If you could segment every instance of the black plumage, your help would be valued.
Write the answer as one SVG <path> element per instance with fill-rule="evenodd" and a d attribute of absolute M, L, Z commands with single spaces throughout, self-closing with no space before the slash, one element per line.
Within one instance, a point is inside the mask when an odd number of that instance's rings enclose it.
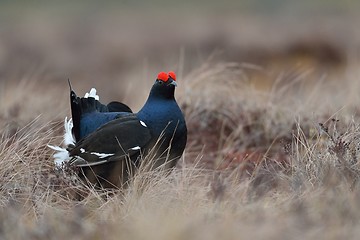
<path fill-rule="evenodd" d="M 100 103 L 96 94 L 91 94 L 82 98 L 77 97 L 74 91 L 70 88 L 71 109 L 73 120 L 72 134 L 75 138 L 73 144 L 68 144 L 66 150 L 68 154 L 64 160 L 66 164 L 80 167 L 80 176 L 92 184 L 103 187 L 119 187 L 123 185 L 142 163 L 142 159 L 152 152 L 152 164 L 154 168 L 163 165 L 166 169 L 174 167 L 184 151 L 187 139 L 187 130 L 184 117 L 175 99 L 174 94 L 176 85 L 174 72 L 167 73 L 161 72 L 158 76 L 142 109 L 137 113 L 132 113 L 131 109 L 123 103 L 113 102 L 106 105 Z"/>

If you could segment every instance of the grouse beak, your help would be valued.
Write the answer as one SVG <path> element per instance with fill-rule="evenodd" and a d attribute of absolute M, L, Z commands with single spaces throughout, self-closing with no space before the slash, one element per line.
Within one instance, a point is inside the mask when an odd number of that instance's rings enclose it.
<path fill-rule="evenodd" d="M 172 85 L 176 87 L 177 87 L 177 85 L 176 81 L 171 78 L 169 78 L 169 83 L 167 84 Z"/>

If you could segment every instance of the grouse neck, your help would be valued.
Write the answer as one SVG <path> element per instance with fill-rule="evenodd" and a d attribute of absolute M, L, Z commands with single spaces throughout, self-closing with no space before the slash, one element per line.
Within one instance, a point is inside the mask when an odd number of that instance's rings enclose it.
<path fill-rule="evenodd" d="M 175 86 L 171 85 L 172 86 L 161 85 L 155 84 L 152 88 L 151 90 L 148 98 L 147 101 L 152 100 L 156 100 L 154 99 L 161 100 L 175 100 L 174 96 L 175 90 Z"/>

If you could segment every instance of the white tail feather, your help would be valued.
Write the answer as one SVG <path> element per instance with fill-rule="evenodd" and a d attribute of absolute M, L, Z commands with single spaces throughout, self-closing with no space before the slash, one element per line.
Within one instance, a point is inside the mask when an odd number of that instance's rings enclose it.
<path fill-rule="evenodd" d="M 72 133 L 73 123 L 72 119 L 70 117 L 69 121 L 66 116 L 64 122 L 64 131 L 65 129 L 64 138 L 64 143 L 65 148 L 58 146 L 49 145 L 47 146 L 55 151 L 56 151 L 53 156 L 55 165 L 58 168 L 60 168 L 66 163 L 70 160 L 69 153 L 66 148 L 68 146 L 75 143 L 76 142 Z"/>
<path fill-rule="evenodd" d="M 91 89 L 88 94 L 87 92 L 84 96 L 84 98 L 92 97 L 93 98 L 96 100 L 99 100 L 99 96 L 96 94 L 96 90 L 95 88 L 91 88 Z"/>
<path fill-rule="evenodd" d="M 67 146 L 72 144 L 73 146 L 75 143 L 76 142 L 72 133 L 73 123 L 72 118 L 70 118 L 68 122 L 67 117 L 65 117 L 64 126 L 65 131 L 64 136 L 64 145 Z"/>
<path fill-rule="evenodd" d="M 46 145 L 50 148 L 56 151 L 58 151 L 53 155 L 55 166 L 59 168 L 63 166 L 63 165 L 69 161 L 69 152 L 64 148 L 58 146 L 48 145 Z"/>

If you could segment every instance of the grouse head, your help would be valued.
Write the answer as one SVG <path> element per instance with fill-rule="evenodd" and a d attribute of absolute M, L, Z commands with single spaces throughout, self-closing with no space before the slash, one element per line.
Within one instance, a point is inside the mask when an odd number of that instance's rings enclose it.
<path fill-rule="evenodd" d="M 165 72 L 161 72 L 159 73 L 155 82 L 151 90 L 150 95 L 151 97 L 167 99 L 174 99 L 175 86 L 176 87 L 177 86 L 176 81 L 176 77 L 175 73 L 171 71 L 172 72 L 167 73 Z"/>

